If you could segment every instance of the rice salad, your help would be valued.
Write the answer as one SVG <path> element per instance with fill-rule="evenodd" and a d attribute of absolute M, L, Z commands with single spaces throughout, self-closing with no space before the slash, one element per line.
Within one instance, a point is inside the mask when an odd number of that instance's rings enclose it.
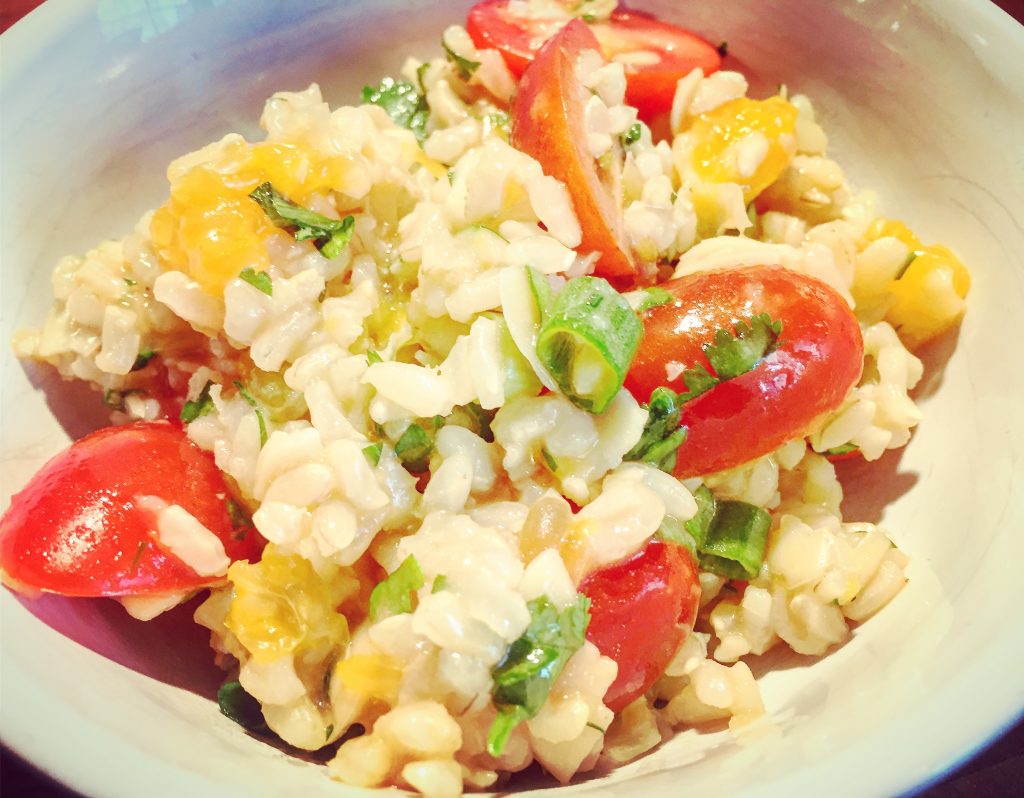
<path fill-rule="evenodd" d="M 400 73 L 364 90 L 360 103 L 331 109 L 316 86 L 271 96 L 262 113 L 262 142 L 231 134 L 169 165 L 169 198 L 123 238 L 58 262 L 52 278 L 54 302 L 42 326 L 16 334 L 15 352 L 98 387 L 116 425 L 181 425 L 188 439 L 214 462 L 228 489 L 219 493 L 234 530 L 263 553 L 240 558 L 196 513 L 155 492 L 133 502 L 151 518 L 149 547 L 205 581 L 136 592 L 106 589 L 136 618 L 149 619 L 208 589 L 195 614 L 227 675 L 221 709 L 253 733 L 303 750 L 327 752 L 329 777 L 360 787 L 396 786 L 434 797 L 499 788 L 534 762 L 563 784 L 599 765 L 632 761 L 682 729 L 722 721 L 739 734 L 766 715 L 748 659 L 777 647 L 822 656 L 891 600 L 905 584 L 907 559 L 884 527 L 843 517 L 834 459 L 853 456 L 870 461 L 906 444 L 922 416 L 910 393 L 923 374 L 913 349 L 954 325 L 963 313 L 969 276 L 954 254 L 877 213 L 873 194 L 849 186 L 809 98 L 782 88 L 774 98 L 751 98 L 742 73 L 696 67 L 672 81 L 671 102 L 656 121 L 625 99 L 632 72 L 650 53 L 572 52 L 582 124 L 573 148 L 597 165 L 612 203 L 618 253 L 594 247 L 594 225 L 571 180 L 521 143 L 527 124 L 517 107 L 529 85 L 504 54 L 455 24 L 443 33 L 441 57 L 406 60 Z M 854 377 L 826 411 L 751 457 L 703 472 L 685 465 L 700 430 L 685 414 L 795 341 L 796 327 L 749 299 L 746 311 L 706 345 L 712 370 L 684 358 L 658 361 L 663 388 L 636 391 L 640 355 L 654 336 L 649 321 L 679 305 L 671 287 L 754 272 L 810 285 L 851 318 L 859 347 Z M 658 546 L 687 563 L 682 615 L 655 672 L 620 690 L 625 661 L 597 625 L 628 565 Z M 493 2 L 546 25 L 545 35 L 615 22 L 616 3 Z M 739 442 L 771 438 L 772 424 L 743 430 Z M 16 588 L 32 585 L 3 560 L 4 581 Z M 749 358 L 734 377 L 722 367 L 726 355 Z M 625 253 L 632 276 L 614 264 Z"/>

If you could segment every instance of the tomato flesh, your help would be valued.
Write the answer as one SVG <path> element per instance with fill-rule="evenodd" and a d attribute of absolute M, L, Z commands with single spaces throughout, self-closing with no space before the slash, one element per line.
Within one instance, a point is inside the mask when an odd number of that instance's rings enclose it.
<path fill-rule="evenodd" d="M 732 270 L 696 273 L 660 285 L 677 299 L 648 311 L 644 316 L 644 337 L 625 384 L 638 401 L 646 402 L 655 388 L 663 385 L 683 394 L 686 390 L 681 374 L 669 380 L 668 368 L 674 372 L 700 364 L 712 371 L 704 350 L 719 329 L 734 330 L 736 323 L 765 312 L 783 325 L 777 348 L 747 373 L 725 381 L 682 406 L 682 423 L 689 431 L 679 450 L 675 474 L 680 477 L 701 475 L 729 468 L 767 454 L 790 440 L 806 434 L 821 416 L 838 408 L 860 376 L 863 363 L 863 345 L 859 325 L 846 303 L 832 288 L 817 280 L 779 267 L 755 266 Z"/>
<path fill-rule="evenodd" d="M 578 20 L 572 20 L 543 46 L 524 73 L 512 104 L 510 141 L 514 147 L 536 159 L 546 173 L 562 181 L 569 191 L 582 231 L 581 253 L 599 253 L 595 273 L 621 283 L 631 281 L 637 271 L 624 240 L 621 209 L 613 187 L 607 186 L 595 160 L 587 149 L 584 120 L 584 91 L 575 73 L 576 57 L 586 49 L 597 50 L 597 41 L 586 25 Z"/>
<path fill-rule="evenodd" d="M 605 57 L 623 62 L 627 80 L 627 102 L 639 109 L 644 119 L 670 109 L 678 80 L 695 68 L 701 68 L 707 76 L 721 67 L 721 55 L 713 45 L 691 32 L 643 13 L 616 9 L 605 22 L 588 23 Z M 565 24 L 565 20 L 534 18 L 517 15 L 509 6 L 508 0 L 488 0 L 474 6 L 468 13 L 466 27 L 477 48 L 492 48 L 500 51 L 511 71 L 519 77 L 545 42 Z"/>
<path fill-rule="evenodd" d="M 604 704 L 617 713 L 647 691 L 662 674 L 692 628 L 699 605 L 700 593 L 697 568 L 691 555 L 684 548 L 652 539 L 644 549 L 626 560 L 600 569 L 585 579 L 579 589 L 591 599 L 591 620 L 585 635 L 600 651 L 618 663 L 618 675 L 605 695 Z"/>
<path fill-rule="evenodd" d="M 168 422 L 141 422 L 98 430 L 76 442 L 46 463 L 21 492 L 16 494 L 0 522 L 0 566 L 7 581 L 17 588 L 76 596 L 158 595 L 201 588 L 221 580 L 215 577 L 202 577 L 177 557 L 158 546 L 153 535 L 155 515 L 138 507 L 139 496 L 152 496 L 182 507 L 220 539 L 230 560 L 258 559 L 262 546 L 258 534 L 250 529 L 234 529 L 226 503 L 231 494 L 211 455 L 192 443 L 179 425 Z"/>

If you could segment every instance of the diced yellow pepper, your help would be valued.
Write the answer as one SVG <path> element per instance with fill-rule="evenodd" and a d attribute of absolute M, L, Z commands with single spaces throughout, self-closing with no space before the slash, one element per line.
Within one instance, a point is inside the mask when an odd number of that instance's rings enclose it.
<path fill-rule="evenodd" d="M 348 642 L 348 622 L 337 607 L 358 593 L 361 584 L 351 568 L 340 568 L 329 577 L 318 573 L 307 560 L 297 555 L 281 555 L 272 544 L 267 546 L 260 561 L 252 564 L 243 561 L 233 562 L 227 574 L 235 592 L 224 624 L 258 662 L 267 662 L 301 651 L 325 655 L 331 650 Z"/>
<path fill-rule="evenodd" d="M 869 226 L 865 234 L 865 239 L 869 242 L 885 237 L 895 238 L 903 243 L 912 250 L 921 248 L 921 243 L 917 236 L 901 221 L 880 217 Z"/>
<path fill-rule="evenodd" d="M 697 176 L 706 181 L 716 183 L 733 182 L 743 186 L 745 203 L 749 203 L 778 178 L 790 163 L 795 152 L 795 130 L 798 112 L 794 106 L 777 95 L 762 101 L 745 98 L 734 99 L 696 118 L 689 130 L 696 141 L 692 155 L 692 164 Z M 743 174 L 743 149 L 752 145 L 754 134 L 761 134 L 767 142 L 767 150 L 751 173 Z"/>
<path fill-rule="evenodd" d="M 340 681 L 344 688 L 351 692 L 368 699 L 376 699 L 393 705 L 396 701 L 402 676 L 402 669 L 399 663 L 387 655 L 370 654 L 352 656 L 337 662 L 334 671 L 334 677 Z"/>
<path fill-rule="evenodd" d="M 961 261 L 947 248 L 941 245 L 931 245 L 918 250 L 903 274 L 891 283 L 890 289 L 894 299 L 885 317 L 897 330 L 907 345 L 913 348 L 935 337 L 951 327 L 960 319 L 966 308 L 965 299 L 970 287 L 970 273 Z"/>

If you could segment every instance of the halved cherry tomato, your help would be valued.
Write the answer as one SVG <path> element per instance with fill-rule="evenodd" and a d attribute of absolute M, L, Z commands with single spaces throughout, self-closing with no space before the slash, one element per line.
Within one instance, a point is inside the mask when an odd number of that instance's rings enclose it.
<path fill-rule="evenodd" d="M 700 591 L 697 568 L 690 553 L 675 544 L 652 540 L 644 549 L 624 561 L 598 570 L 583 581 L 579 590 L 591 599 L 591 620 L 585 635 L 600 651 L 618 663 L 618 676 L 605 694 L 604 703 L 616 713 L 645 693 L 662 674 L 676 652 L 692 629 L 699 605 Z"/>
<path fill-rule="evenodd" d="M 701 68 L 707 76 L 721 67 L 721 56 L 714 46 L 691 32 L 646 14 L 617 9 L 607 21 L 588 23 L 605 57 L 623 63 L 627 80 L 627 102 L 640 110 L 642 117 L 648 118 L 671 107 L 677 82 L 695 67 Z M 513 74 L 521 75 L 545 42 L 566 24 L 564 18 L 537 18 L 518 15 L 507 0 L 487 0 L 473 7 L 468 14 L 466 28 L 477 47 L 499 49 Z"/>
<path fill-rule="evenodd" d="M 783 323 L 777 348 L 747 373 L 721 383 L 682 406 L 682 424 L 688 427 L 687 437 L 679 449 L 675 474 L 681 478 L 730 468 L 769 453 L 787 441 L 806 434 L 819 417 L 837 408 L 860 376 L 863 363 L 863 345 L 859 325 L 846 303 L 832 288 L 817 280 L 779 267 L 755 266 L 733 270 L 697 273 L 660 285 L 677 298 L 644 314 L 644 337 L 625 384 L 638 401 L 647 402 L 653 389 L 664 385 L 680 393 L 687 391 L 681 375 L 669 380 L 666 368 L 674 372 L 700 364 L 712 370 L 704 351 L 718 329 L 733 331 L 736 324 L 762 312 Z"/>
<path fill-rule="evenodd" d="M 202 577 L 175 556 L 160 548 L 151 532 L 156 527 L 153 513 L 137 506 L 140 496 L 153 496 L 185 509 L 220 539 L 230 560 L 258 559 L 263 545 L 257 533 L 249 528 L 235 529 L 228 510 L 229 490 L 211 455 L 192 443 L 179 425 L 165 421 L 136 423 L 101 429 L 79 440 L 46 463 L 23 490 L 12 498 L 11 506 L 0 520 L 0 566 L 8 583 L 17 588 L 76 596 L 157 595 L 197 589 L 220 581 L 216 578 Z"/>
<path fill-rule="evenodd" d="M 583 21 L 573 20 L 543 46 L 524 73 L 512 104 L 510 140 L 513 146 L 538 160 L 546 173 L 562 181 L 568 187 L 583 234 L 580 253 L 600 252 L 596 274 L 621 282 L 631 282 L 637 271 L 624 240 L 621 209 L 615 185 L 606 185 L 606 179 L 586 145 L 583 97 L 585 93 L 575 73 L 575 61 L 579 53 L 588 49 L 597 49 L 597 42 Z"/>

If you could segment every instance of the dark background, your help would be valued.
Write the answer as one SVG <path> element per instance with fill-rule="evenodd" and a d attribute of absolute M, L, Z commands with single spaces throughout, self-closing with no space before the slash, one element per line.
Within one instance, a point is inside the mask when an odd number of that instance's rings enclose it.
<path fill-rule="evenodd" d="M 997 798 L 1024 795 L 1024 721 L 1021 721 L 987 749 L 945 779 L 920 793 L 920 798 Z M 0 795 L 4 798 L 73 798 L 73 793 L 54 784 L 46 777 L 4 749 L 0 753 Z M 41 4 L 41 0 L 0 0 L 0 32 L 5 30 L 30 11 Z M 1020 22 L 1024 22 L 1024 0 L 993 0 L 997 4 Z"/>

